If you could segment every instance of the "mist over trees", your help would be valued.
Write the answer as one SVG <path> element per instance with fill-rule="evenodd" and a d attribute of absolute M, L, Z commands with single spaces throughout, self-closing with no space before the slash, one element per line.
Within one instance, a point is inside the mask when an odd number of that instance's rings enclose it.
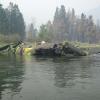
<path fill-rule="evenodd" d="M 86 42 L 91 43 L 95 43 L 100 42 L 100 24 L 95 24 L 92 16 L 87 16 L 83 13 L 79 16 L 78 17 L 75 13 L 75 10 L 73 9 L 70 10 L 70 8 L 66 13 L 65 6 L 62 5 L 61 8 L 58 8 L 57 6 L 54 16 L 54 18 L 53 22 L 50 22 L 49 20 L 50 25 L 48 27 L 48 23 L 44 25 L 41 25 L 40 27 L 40 31 L 39 38 L 40 36 L 41 40 L 45 40 L 48 41 L 46 40 L 53 42 L 61 42 L 66 40 L 73 41 Z M 41 31 L 42 29 L 42 33 Z"/>
<path fill-rule="evenodd" d="M 36 41 L 37 37 L 37 33 L 38 31 L 35 27 L 33 23 L 30 24 L 26 27 L 28 28 L 26 33 L 27 33 L 26 37 L 27 41 L 33 42 L 31 41 Z"/>
<path fill-rule="evenodd" d="M 0 6 L 0 34 L 7 34 L 8 28 L 8 24 L 7 26 L 8 22 L 8 21 L 5 10 L 3 9 L 1 3 Z"/>
<path fill-rule="evenodd" d="M 99 20 L 97 24 L 95 22 L 94 24 L 93 16 L 86 16 L 83 12 L 80 16 L 76 15 L 75 10 L 73 9 L 68 9 L 67 12 L 64 5 L 62 5 L 59 9 L 57 6 L 54 16 L 53 21 L 49 21 L 45 24 L 42 24 L 39 29 L 35 28 L 34 23 L 31 23 L 28 27 L 27 31 L 26 31 L 25 26 L 25 24 L 23 16 L 19 9 L 18 5 L 11 3 L 10 3 L 8 7 L 9 8 L 4 9 L 0 3 L 0 40 L 5 39 L 2 37 L 6 37 L 6 39 L 17 40 L 24 40 L 26 37 L 28 41 L 41 41 L 43 40 L 49 42 L 62 42 L 67 40 L 70 41 L 86 42 L 91 43 L 96 43 L 100 42 L 100 25 Z M 25 35 L 25 30 L 27 33 Z"/>
<path fill-rule="evenodd" d="M 18 40 L 23 40 L 25 36 L 25 25 L 24 21 L 23 16 L 18 7 L 18 5 L 11 3 L 10 3 L 8 7 L 9 8 L 4 9 L 0 3 L 0 36 L 2 37 L 6 37 L 8 39 L 9 38 L 13 40 L 15 39 Z"/>

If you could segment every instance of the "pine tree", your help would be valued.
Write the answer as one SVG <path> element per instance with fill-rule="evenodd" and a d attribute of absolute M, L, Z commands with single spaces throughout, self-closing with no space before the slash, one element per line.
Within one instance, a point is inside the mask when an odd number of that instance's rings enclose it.
<path fill-rule="evenodd" d="M 1 3 L 0 5 L 0 33 L 4 35 L 6 35 L 8 30 L 8 22 L 6 14 L 4 8 L 3 10 Z"/>
<path fill-rule="evenodd" d="M 32 41 L 35 40 L 36 40 L 37 29 L 36 29 L 32 23 L 29 25 L 29 29 L 27 34 L 28 36 L 28 40 Z"/>
<path fill-rule="evenodd" d="M 88 39 L 89 43 L 95 43 L 96 41 L 96 26 L 93 21 L 93 17 L 91 16 L 89 16 L 88 21 Z"/>
<path fill-rule="evenodd" d="M 60 41 L 60 42 L 64 40 L 65 39 L 66 39 L 67 32 L 66 31 L 66 26 L 67 22 L 66 13 L 65 7 L 62 5 L 60 9 L 58 8 L 56 8 L 55 16 L 54 19 L 53 24 L 55 37 L 55 41 Z"/>
<path fill-rule="evenodd" d="M 10 3 L 8 8 L 7 11 L 8 18 L 9 22 L 9 33 L 14 35 L 14 34 L 19 36 L 21 40 L 22 39 L 23 40 L 25 36 L 25 25 L 24 20 L 22 14 L 19 9 L 18 7 L 19 6 L 15 4 L 15 5 L 12 3 Z"/>

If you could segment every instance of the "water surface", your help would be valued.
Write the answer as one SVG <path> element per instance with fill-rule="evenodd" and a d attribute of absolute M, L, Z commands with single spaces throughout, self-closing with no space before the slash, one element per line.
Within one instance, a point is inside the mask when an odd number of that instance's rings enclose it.
<path fill-rule="evenodd" d="M 28 57 L 17 57 L 14 55 L 10 56 L 6 56 L 2 55 L 1 57 L 0 55 L 0 100 L 100 100 L 100 55 L 93 55 L 85 57 L 75 58 L 39 58 L 27 56 Z"/>

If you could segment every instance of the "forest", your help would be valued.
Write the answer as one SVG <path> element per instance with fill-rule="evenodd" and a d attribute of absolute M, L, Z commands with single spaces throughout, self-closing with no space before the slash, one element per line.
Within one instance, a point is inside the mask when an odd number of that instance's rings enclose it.
<path fill-rule="evenodd" d="M 100 24 L 95 22 L 92 15 L 88 16 L 83 13 L 80 15 L 76 15 L 75 11 L 74 9 L 70 9 L 66 10 L 65 6 L 63 5 L 62 4 L 60 8 L 56 7 L 53 20 L 51 22 L 50 20 L 45 24 L 40 25 L 40 28 L 36 28 L 34 25 L 34 23 L 29 23 L 31 24 L 27 26 L 24 20 L 23 14 L 21 13 L 19 8 L 18 5 L 12 3 L 11 2 L 7 8 L 3 8 L 3 7 L 0 3 L 0 41 L 7 41 L 11 40 L 16 41 L 20 40 L 35 41 L 44 41 L 42 40 L 49 42 L 56 42 L 71 41 L 75 41 L 85 43 L 99 43 L 100 41 Z"/>
<path fill-rule="evenodd" d="M 23 40 L 25 37 L 25 24 L 23 16 L 18 7 L 18 5 L 11 3 L 10 3 L 8 7 L 9 8 L 4 9 L 0 3 L 0 40 L 2 41 L 6 41 L 6 42 L 11 40 L 15 41 L 13 40 Z"/>

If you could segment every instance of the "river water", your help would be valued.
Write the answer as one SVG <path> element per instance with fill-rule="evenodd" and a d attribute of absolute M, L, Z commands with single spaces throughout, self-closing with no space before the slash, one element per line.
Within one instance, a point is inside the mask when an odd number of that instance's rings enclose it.
<path fill-rule="evenodd" d="M 0 100 L 100 100 L 100 55 L 93 55 L 85 57 L 73 58 L 38 58 L 29 56 L 23 57 L 17 57 L 14 55 L 10 56 L 6 56 L 2 55 L 1 57 L 0 55 Z"/>

